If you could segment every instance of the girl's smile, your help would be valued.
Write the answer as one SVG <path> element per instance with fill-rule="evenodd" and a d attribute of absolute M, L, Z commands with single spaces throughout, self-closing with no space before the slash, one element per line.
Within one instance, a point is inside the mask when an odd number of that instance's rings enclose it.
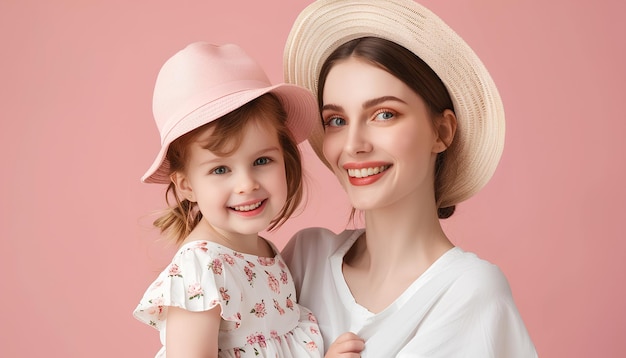
<path fill-rule="evenodd" d="M 264 210 L 267 199 L 253 202 L 250 204 L 241 204 L 234 206 L 228 207 L 241 216 L 250 217 L 260 214 Z"/>
<path fill-rule="evenodd" d="M 185 175 L 180 178 L 179 187 L 189 192 L 197 203 L 203 215 L 202 220 L 207 222 L 226 237 L 257 237 L 258 232 L 263 231 L 278 214 L 285 204 L 287 196 L 287 188 L 284 158 L 276 131 L 273 127 L 264 123 L 263 118 L 248 121 L 239 145 L 236 149 L 227 151 L 225 155 L 219 155 L 208 150 L 203 144 L 211 134 L 211 129 L 200 136 L 197 141 L 191 145 L 189 152 L 190 157 Z"/>

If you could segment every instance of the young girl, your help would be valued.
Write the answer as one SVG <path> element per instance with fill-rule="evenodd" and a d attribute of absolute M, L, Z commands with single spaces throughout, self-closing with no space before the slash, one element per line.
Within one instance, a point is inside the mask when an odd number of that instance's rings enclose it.
<path fill-rule="evenodd" d="M 168 266 L 149 287 L 134 313 L 135 317 L 159 330 L 163 346 L 156 357 L 169 357 L 318 357 L 324 347 L 312 312 L 296 304 L 296 294 L 290 273 L 275 246 L 258 235 L 261 230 L 278 228 L 293 212 L 302 197 L 300 152 L 296 144 L 305 139 L 318 116 L 314 98 L 308 90 L 292 85 L 271 85 L 260 66 L 235 45 L 217 46 L 205 43 L 193 43 L 177 53 L 163 65 L 156 82 L 153 101 L 154 116 L 161 135 L 162 147 L 151 167 L 142 178 L 143 182 L 167 184 L 166 201 L 175 203 L 166 214 L 156 220 L 155 225 L 178 245 L 179 249 Z"/>
<path fill-rule="evenodd" d="M 465 42 L 432 12 L 411 0 L 319 0 L 305 9 L 294 24 L 285 49 L 285 71 L 287 80 L 317 92 L 322 121 L 309 140 L 318 155 L 333 172 L 346 192 L 353 207 L 363 213 L 365 228 L 335 233 L 319 227 L 300 231 L 285 248 L 283 253 L 292 271 L 301 302 L 315 311 L 329 352 L 360 354 L 364 357 L 429 357 L 532 358 L 537 354 L 515 304 L 506 278 L 496 266 L 454 245 L 442 228 L 440 221 L 453 215 L 456 205 L 479 191 L 491 177 L 498 163 L 504 142 L 504 112 L 497 88 L 483 64 Z"/>

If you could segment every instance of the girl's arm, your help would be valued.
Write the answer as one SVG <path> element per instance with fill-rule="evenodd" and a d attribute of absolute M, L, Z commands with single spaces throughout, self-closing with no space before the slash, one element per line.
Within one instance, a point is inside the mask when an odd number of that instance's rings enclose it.
<path fill-rule="evenodd" d="M 365 348 L 365 344 L 363 340 L 352 332 L 347 332 L 339 336 L 331 345 L 327 351 L 325 358 L 333 358 L 337 357 L 344 358 L 357 358 L 361 357 L 360 352 Z"/>
<path fill-rule="evenodd" d="M 221 318 L 220 313 L 221 309 L 219 305 L 207 311 L 194 312 L 175 307 L 168 307 L 166 323 L 166 354 L 168 358 L 217 358 L 218 354 L 218 336 Z"/>

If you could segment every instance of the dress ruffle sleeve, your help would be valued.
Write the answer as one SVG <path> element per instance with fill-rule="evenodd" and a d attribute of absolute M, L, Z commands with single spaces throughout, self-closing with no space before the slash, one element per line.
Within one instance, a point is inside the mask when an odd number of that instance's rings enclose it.
<path fill-rule="evenodd" d="M 229 265 L 224 263 L 229 261 L 228 255 L 214 251 L 201 240 L 182 247 L 173 258 L 171 263 L 162 271 L 154 282 L 150 285 L 133 314 L 139 320 L 159 330 L 164 329 L 168 306 L 172 306 L 195 312 L 210 310 L 218 305 L 221 307 L 221 315 L 224 320 L 240 324 L 241 317 L 237 310 L 239 305 L 232 299 L 241 300 L 241 293 L 236 286 L 230 286 L 226 291 L 224 283 L 232 274 Z"/>

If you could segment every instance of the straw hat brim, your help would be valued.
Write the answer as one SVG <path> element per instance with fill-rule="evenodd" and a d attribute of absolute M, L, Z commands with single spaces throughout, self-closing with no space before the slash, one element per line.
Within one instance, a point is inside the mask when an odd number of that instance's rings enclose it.
<path fill-rule="evenodd" d="M 303 10 L 295 21 L 285 46 L 284 57 L 285 81 L 306 87 L 316 94 L 321 66 L 329 55 L 339 46 L 353 39 L 364 37 L 378 37 L 392 41 L 410 50 L 427 63 L 441 79 L 452 98 L 458 126 L 453 145 L 448 149 L 450 157 L 454 157 L 456 165 L 449 168 L 449 172 L 441 174 L 451 176 L 451 185 L 440 199 L 439 207 L 447 207 L 464 201 L 483 188 L 493 175 L 503 152 L 505 133 L 505 119 L 502 101 L 494 82 L 484 65 L 467 43 L 436 15 L 426 8 L 410 0 L 321 0 L 313 3 Z M 309 136 L 309 142 L 320 159 L 328 166 L 323 154 L 323 129 L 319 120 Z"/>

